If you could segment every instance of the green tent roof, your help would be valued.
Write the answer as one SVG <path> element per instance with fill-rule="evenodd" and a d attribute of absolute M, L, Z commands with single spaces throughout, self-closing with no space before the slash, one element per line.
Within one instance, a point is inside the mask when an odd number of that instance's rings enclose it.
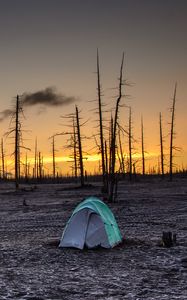
<path fill-rule="evenodd" d="M 114 216 L 112 212 L 107 205 L 96 197 L 91 196 L 79 204 L 75 209 L 72 214 L 72 216 L 76 214 L 79 211 L 85 208 L 88 208 L 92 210 L 98 214 L 101 218 L 105 226 L 105 228 L 108 238 L 109 242 L 112 248 L 115 244 L 116 244 L 120 242 L 122 239 L 117 223 Z"/>

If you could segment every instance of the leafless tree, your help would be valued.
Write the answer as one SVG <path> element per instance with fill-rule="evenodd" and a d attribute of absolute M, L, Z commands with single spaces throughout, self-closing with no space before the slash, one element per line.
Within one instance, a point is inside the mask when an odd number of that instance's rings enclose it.
<path fill-rule="evenodd" d="M 129 139 L 129 178 L 131 182 L 132 179 L 132 111 L 130 106 L 129 109 L 129 133 L 128 131 Z"/>
<path fill-rule="evenodd" d="M 108 182 L 109 168 L 109 164 L 108 151 L 107 142 L 105 139 L 105 164 L 106 178 L 106 189 L 108 192 Z"/>
<path fill-rule="evenodd" d="M 69 122 L 64 126 L 68 126 L 68 130 L 64 132 L 54 134 L 56 135 L 54 136 L 68 136 L 67 142 L 65 148 L 71 151 L 71 153 L 69 156 L 71 163 L 73 158 L 72 172 L 72 175 L 74 175 L 76 179 L 78 176 L 78 170 L 80 170 L 81 185 L 84 185 L 84 168 L 83 161 L 82 140 L 83 138 L 81 134 L 81 128 L 86 122 L 82 124 L 80 123 L 80 119 L 78 107 L 76 105 L 75 108 L 75 113 L 73 113 L 63 116 L 60 117 L 64 119 L 65 119 Z"/>
<path fill-rule="evenodd" d="M 112 137 L 111 144 L 111 165 L 110 184 L 109 199 L 112 203 L 114 200 L 114 195 L 115 177 L 115 173 L 116 155 L 116 145 L 117 127 L 119 115 L 120 102 L 122 97 L 123 76 L 123 68 L 124 58 L 124 54 L 123 52 L 122 59 L 120 70 L 119 84 L 118 91 L 118 97 L 116 103 L 114 120 Z"/>
<path fill-rule="evenodd" d="M 102 108 L 101 94 L 101 90 L 100 75 L 99 57 L 98 48 L 97 51 L 97 84 L 98 98 L 99 116 L 99 120 L 100 138 L 100 149 L 101 153 L 102 169 L 103 185 L 103 189 L 106 190 L 106 174 L 105 157 L 105 151 L 104 147 L 105 141 L 104 143 L 103 126 Z"/>
<path fill-rule="evenodd" d="M 173 175 L 173 150 L 177 148 L 173 145 L 174 138 L 175 132 L 174 134 L 175 116 L 175 109 L 176 99 L 177 83 L 175 85 L 173 98 L 171 112 L 171 121 L 170 138 L 170 160 L 169 167 L 170 181 L 172 181 Z"/>
<path fill-rule="evenodd" d="M 113 132 L 113 118 L 111 114 L 111 118 L 109 126 L 109 176 L 110 174 L 109 179 L 111 178 L 112 168 L 112 148 Z"/>
<path fill-rule="evenodd" d="M 78 108 L 76 105 L 76 119 L 77 135 L 78 148 L 79 156 L 79 162 L 80 172 L 81 182 L 81 186 L 84 186 L 84 168 L 83 161 L 82 144 L 82 140 L 80 128 L 80 121 Z"/>
<path fill-rule="evenodd" d="M 39 150 L 38 157 L 38 162 L 39 176 L 40 181 L 41 180 L 43 176 L 43 160 L 41 154 L 41 153 Z"/>
<path fill-rule="evenodd" d="M 164 176 L 164 157 L 163 142 L 163 137 L 162 122 L 162 116 L 160 111 L 159 118 L 160 134 L 160 146 L 161 162 L 161 172 L 163 178 Z"/>
<path fill-rule="evenodd" d="M 54 180 L 56 176 L 56 166 L 55 155 L 56 151 L 55 146 L 55 137 L 53 134 L 52 141 L 52 149 L 53 163 L 53 176 Z"/>
<path fill-rule="evenodd" d="M 1 154 L 2 168 L 2 178 L 5 179 L 5 159 L 4 148 L 3 139 L 1 139 Z"/>
<path fill-rule="evenodd" d="M 73 145 L 73 150 L 74 166 L 74 173 L 76 179 L 77 177 L 77 173 L 78 175 L 77 168 L 78 170 L 77 157 L 77 140 L 76 131 L 75 120 L 73 116 L 73 133 L 72 137 Z"/>
<path fill-rule="evenodd" d="M 25 161 L 25 179 L 28 180 L 29 174 L 29 165 L 27 153 L 26 152 Z"/>
<path fill-rule="evenodd" d="M 143 121 L 143 117 L 141 117 L 141 143 L 142 157 L 142 174 L 145 175 L 145 158 L 144 143 L 144 130 Z"/>
<path fill-rule="evenodd" d="M 34 163 L 34 169 L 33 176 L 34 178 L 38 178 L 38 157 L 37 142 L 37 137 L 35 140 L 35 156 L 34 160 L 35 158 Z"/>
<path fill-rule="evenodd" d="M 14 136 L 14 159 L 15 179 L 15 186 L 17 190 L 19 188 L 20 168 L 20 154 L 21 148 L 28 150 L 30 150 L 30 149 L 23 146 L 22 131 L 22 123 L 21 116 L 23 116 L 23 111 L 22 104 L 20 100 L 20 96 L 18 94 L 16 98 L 16 103 L 15 108 L 13 111 L 11 120 L 11 124 L 14 124 L 6 134 L 8 136 L 13 134 Z"/>
<path fill-rule="evenodd" d="M 125 174 L 125 158 L 123 149 L 122 145 L 122 141 L 121 136 L 122 129 L 119 125 L 118 127 L 119 127 L 118 133 L 119 145 L 118 157 L 120 165 L 120 172 L 123 174 Z"/>
<path fill-rule="evenodd" d="M 17 94 L 16 103 L 15 121 L 15 178 L 16 190 L 19 186 L 19 182 L 20 170 L 20 141 L 21 129 L 21 125 L 19 117 L 19 115 L 22 110 L 22 108 L 20 104 L 19 97 Z"/>

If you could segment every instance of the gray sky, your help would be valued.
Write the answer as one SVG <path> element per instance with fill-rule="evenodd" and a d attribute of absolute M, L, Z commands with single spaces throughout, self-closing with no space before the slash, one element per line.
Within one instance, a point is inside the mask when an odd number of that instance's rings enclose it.
<path fill-rule="evenodd" d="M 117 86 L 117 81 L 122 52 L 125 51 L 125 77 L 136 84 L 126 91 L 133 99 L 128 101 L 133 108 L 135 133 L 139 136 L 140 115 L 144 114 L 147 142 L 147 147 L 152 145 L 156 146 L 158 141 L 157 132 L 158 112 L 163 111 L 166 125 L 169 117 L 168 109 L 170 106 L 175 82 L 178 82 L 177 124 L 178 138 L 178 143 L 186 149 L 187 148 L 185 135 L 187 106 L 186 102 L 187 90 L 187 1 L 183 0 L 94 0 L 13 0 L 0 0 L 0 111 L 10 108 L 12 98 L 18 93 L 33 93 L 51 87 L 56 87 L 58 92 L 69 97 L 74 97 L 79 99 L 78 103 L 85 118 L 90 115 L 88 101 L 96 98 L 96 49 L 99 48 L 101 67 L 101 74 L 104 99 L 109 106 L 113 106 L 113 98 L 116 94 L 116 90 L 110 89 Z M 53 109 L 43 116 L 38 117 L 36 109 L 29 110 L 28 125 L 33 131 L 33 137 L 40 127 L 43 144 L 46 137 L 42 124 L 48 119 L 49 135 L 58 129 L 58 115 L 74 110 L 74 103 L 62 109 L 62 111 Z M 6 124 L 1 126 L 1 135 L 6 129 Z M 125 112 L 121 113 L 125 121 Z M 150 137 L 154 138 L 152 143 Z"/>

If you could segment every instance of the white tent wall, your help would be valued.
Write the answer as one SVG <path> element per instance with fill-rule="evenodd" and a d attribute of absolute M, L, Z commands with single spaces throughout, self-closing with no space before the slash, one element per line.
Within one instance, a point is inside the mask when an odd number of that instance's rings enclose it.
<path fill-rule="evenodd" d="M 110 248 L 110 244 L 109 244 L 103 221 L 99 215 L 98 215 L 92 210 L 88 208 L 84 208 L 71 217 L 64 231 L 59 247 L 73 247 L 83 249 L 85 244 L 89 248 L 93 248 L 100 245 L 106 248 Z"/>
<path fill-rule="evenodd" d="M 70 218 L 66 227 L 63 234 L 59 247 L 73 247 L 77 248 L 82 249 L 84 248 L 85 238 L 89 216 L 89 209 L 84 209 L 82 210 L 81 210 Z"/>
<path fill-rule="evenodd" d="M 95 213 L 91 213 L 89 218 L 86 235 L 85 240 L 85 245 L 89 248 L 93 248 L 100 245 L 101 246 L 105 248 L 110 248 L 110 244 L 109 244 L 105 228 L 102 220 L 100 216 Z"/>

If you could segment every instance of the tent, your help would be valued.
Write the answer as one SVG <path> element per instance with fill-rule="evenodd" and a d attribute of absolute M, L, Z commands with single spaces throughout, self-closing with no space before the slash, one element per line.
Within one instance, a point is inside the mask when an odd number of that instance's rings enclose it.
<path fill-rule="evenodd" d="M 122 238 L 117 224 L 115 218 L 113 214 L 107 205 L 96 197 L 89 197 L 77 206 L 73 212 L 64 230 L 60 243 L 59 247 L 73 247 L 83 249 L 85 245 L 88 248 L 94 248 L 100 246 L 106 248 L 110 248 L 121 242 Z"/>

